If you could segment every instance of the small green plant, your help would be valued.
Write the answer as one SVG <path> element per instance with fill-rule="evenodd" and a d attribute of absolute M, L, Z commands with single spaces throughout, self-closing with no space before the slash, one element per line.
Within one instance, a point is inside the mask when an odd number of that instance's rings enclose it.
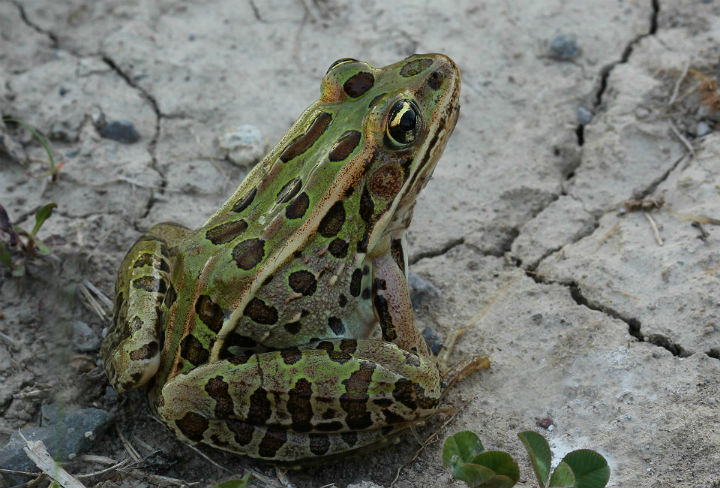
<path fill-rule="evenodd" d="M 49 172 L 45 175 L 50 177 L 51 181 L 55 181 L 57 177 L 57 174 L 64 164 L 63 162 L 56 164 L 51 148 L 46 138 L 36 129 L 30 125 L 20 120 L 12 118 L 3 118 L 3 122 L 20 125 L 30 132 L 38 141 L 45 150 L 49 161 L 50 167 Z"/>
<path fill-rule="evenodd" d="M 250 477 L 250 473 L 246 473 L 243 477 L 239 479 L 235 479 L 227 480 L 218 484 L 214 485 L 214 488 L 246 488 Z"/>
<path fill-rule="evenodd" d="M 44 223 L 52 214 L 53 209 L 58 205 L 54 203 L 49 203 L 35 212 L 35 225 L 30 233 L 19 226 L 13 225 L 4 207 L 0 204 L 0 263 L 10 269 L 13 276 L 25 276 L 26 268 L 25 264 L 39 255 L 49 255 L 50 248 L 37 238 L 37 234 Z M 12 251 L 18 247 L 22 261 L 14 260 Z M 3 235 L 8 237 L 2 240 Z"/>
<path fill-rule="evenodd" d="M 455 477 L 473 488 L 508 488 L 514 486 L 519 479 L 519 470 L 517 465 L 508 453 L 500 451 L 485 451 L 479 438 L 473 432 L 463 431 L 450 436 L 444 443 L 442 457 L 444 465 L 451 468 Z M 610 469 L 604 457 L 595 451 L 587 449 L 576 450 L 567 454 L 551 474 L 551 453 L 549 445 L 543 436 L 532 431 L 527 431 L 517 434 L 529 455 L 540 488 L 604 488 L 610 477 Z"/>

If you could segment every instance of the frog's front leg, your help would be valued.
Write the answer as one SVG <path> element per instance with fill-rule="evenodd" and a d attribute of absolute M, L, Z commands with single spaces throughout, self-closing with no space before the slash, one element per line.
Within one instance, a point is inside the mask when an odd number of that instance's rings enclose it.
<path fill-rule="evenodd" d="M 284 350 L 253 354 L 247 357 L 209 363 L 174 378 L 163 386 L 158 398 L 157 411 L 170 428 L 182 439 L 191 443 L 203 442 L 218 448 L 261 458 L 289 461 L 339 454 L 383 441 L 389 436 L 434 413 L 441 394 L 440 379 L 436 368 L 429 359 L 411 353 L 383 340 L 365 340 L 335 339 Z"/>
<path fill-rule="evenodd" d="M 169 280 L 172 265 L 171 250 L 190 230 L 177 224 L 165 223 L 154 226 L 134 244 L 122 261 L 116 283 L 114 314 L 110 330 L 103 342 L 100 353 L 111 385 L 120 393 L 139 387 L 155 375 L 159 365 L 162 342 L 162 318 L 165 311 L 164 298 L 175 292 Z"/>
<path fill-rule="evenodd" d="M 400 262 L 405 262 L 389 253 L 373 258 L 373 303 L 376 317 L 381 327 L 383 339 L 396 344 L 403 349 L 425 357 L 429 357 L 429 351 L 426 343 L 414 323 L 414 313 L 412 307 L 406 275 L 401 266 Z"/>

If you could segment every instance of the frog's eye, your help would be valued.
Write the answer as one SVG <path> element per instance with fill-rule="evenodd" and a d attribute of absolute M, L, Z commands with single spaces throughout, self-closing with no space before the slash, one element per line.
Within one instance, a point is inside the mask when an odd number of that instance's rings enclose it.
<path fill-rule="evenodd" d="M 359 61 L 353 58 L 341 58 L 332 63 L 330 67 L 328 69 L 326 73 L 327 74 L 328 73 L 334 68 L 339 65 L 352 62 L 357 62 Z"/>
<path fill-rule="evenodd" d="M 406 146 L 414 142 L 422 124 L 420 113 L 414 104 L 408 100 L 400 100 L 393 105 L 391 109 L 387 120 L 386 135 L 387 140 L 395 147 L 401 147 Z"/>

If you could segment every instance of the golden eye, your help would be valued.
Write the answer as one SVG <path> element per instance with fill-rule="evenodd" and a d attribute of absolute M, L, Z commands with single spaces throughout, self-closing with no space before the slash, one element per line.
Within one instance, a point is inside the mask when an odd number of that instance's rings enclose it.
<path fill-rule="evenodd" d="M 410 100 L 400 100 L 393 105 L 389 113 L 387 124 L 386 133 L 387 138 L 391 144 L 397 147 L 406 146 L 414 142 L 421 126 L 421 117 L 415 105 Z"/>

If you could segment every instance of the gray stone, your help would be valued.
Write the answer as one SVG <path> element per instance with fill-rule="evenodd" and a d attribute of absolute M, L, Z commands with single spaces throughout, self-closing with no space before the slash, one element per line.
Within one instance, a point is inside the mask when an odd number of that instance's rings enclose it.
<path fill-rule="evenodd" d="M 225 133 L 218 138 L 218 143 L 220 148 L 232 162 L 240 166 L 248 167 L 258 161 L 264 154 L 264 150 L 262 140 L 262 136 L 258 128 L 253 125 L 241 125 L 233 131 Z"/>
<path fill-rule="evenodd" d="M 140 140 L 140 135 L 132 122 L 124 120 L 116 120 L 105 123 L 98 128 L 99 135 L 104 138 L 128 144 L 134 143 Z"/>
<path fill-rule="evenodd" d="M 80 352 L 91 352 L 99 349 L 101 340 L 95 332 L 85 323 L 79 320 L 77 320 L 72 322 L 73 334 L 73 344 L 75 349 Z"/>
<path fill-rule="evenodd" d="M 554 58 L 561 60 L 571 60 L 580 55 L 581 49 L 577 42 L 577 37 L 573 34 L 557 34 L 550 42 L 550 55 Z"/>
<path fill-rule="evenodd" d="M 98 436 L 109 426 L 112 416 L 106 411 L 94 408 L 76 409 L 64 409 L 55 405 L 43 406 L 43 418 L 48 425 L 40 427 L 25 427 L 14 433 L 7 444 L 0 451 L 0 468 L 23 471 L 37 471 L 34 463 L 28 458 L 23 449 L 26 445 L 25 441 L 21 438 L 21 433 L 27 440 L 36 441 L 42 441 L 53 458 L 60 462 L 68 460 L 90 449 Z M 7 478 L 17 483 L 25 480 L 18 476 Z"/>

